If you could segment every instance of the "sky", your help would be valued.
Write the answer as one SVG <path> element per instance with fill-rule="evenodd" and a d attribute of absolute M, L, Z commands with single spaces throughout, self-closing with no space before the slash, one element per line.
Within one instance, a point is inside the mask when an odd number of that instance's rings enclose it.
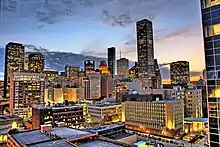
<path fill-rule="evenodd" d="M 82 54 L 102 57 L 106 57 L 107 48 L 113 46 L 117 47 L 117 58 L 119 58 L 119 52 L 122 51 L 122 57 L 125 57 L 133 61 L 137 61 L 136 48 L 136 31 L 135 25 L 136 21 L 146 18 L 153 22 L 154 36 L 154 46 L 155 58 L 157 58 L 160 64 L 169 63 L 174 61 L 183 60 L 190 61 L 190 71 L 197 73 L 204 69 L 203 41 L 201 27 L 200 3 L 199 0 L 0 0 L 0 45 L 4 46 L 7 42 L 12 41 L 19 42 L 28 45 L 33 45 L 37 47 L 42 47 L 54 51 L 64 51 Z"/>

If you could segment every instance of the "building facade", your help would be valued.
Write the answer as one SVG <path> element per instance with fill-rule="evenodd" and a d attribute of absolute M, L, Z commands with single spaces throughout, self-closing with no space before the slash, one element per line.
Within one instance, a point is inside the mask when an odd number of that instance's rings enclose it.
<path fill-rule="evenodd" d="M 93 71 L 95 71 L 95 61 L 93 60 L 88 60 L 84 61 L 84 67 L 85 73 Z"/>
<path fill-rule="evenodd" d="M 153 82 L 152 80 L 153 86 L 151 87 L 156 88 L 161 88 L 162 84 L 162 77 L 159 66 L 157 59 L 154 59 L 154 65 L 155 73 L 155 77 L 153 77 Z"/>
<path fill-rule="evenodd" d="M 112 97 L 113 95 L 113 88 L 114 84 L 113 86 L 114 83 L 111 75 L 106 75 L 108 74 L 104 75 L 101 75 L 101 96 L 106 97 Z"/>
<path fill-rule="evenodd" d="M 43 73 L 35 73 L 19 72 L 15 72 L 11 74 L 10 83 L 10 110 L 11 110 L 13 114 L 17 115 L 25 119 L 25 120 L 30 118 L 31 116 L 31 109 L 33 104 L 43 104 L 44 102 L 44 97 L 45 81 L 45 77 Z"/>
<path fill-rule="evenodd" d="M 206 66 L 207 89 L 208 103 L 209 126 L 209 138 L 210 146 L 213 147 L 219 147 L 220 145 L 220 132 L 219 134 L 220 126 L 220 122 L 218 112 L 218 107 L 220 104 L 220 98 L 219 81 L 220 73 L 219 75 L 220 68 L 219 70 L 220 64 L 220 54 L 219 56 L 220 48 L 219 50 L 220 44 L 220 18 L 219 20 L 220 12 L 220 5 L 219 0 L 201 0 L 201 6 L 203 30 L 204 42 L 204 47 Z"/>
<path fill-rule="evenodd" d="M 32 109 L 32 122 L 33 128 L 31 129 L 40 129 L 40 126 L 43 125 L 50 124 L 53 126 L 57 126 L 60 122 L 66 123 L 67 126 L 70 126 L 75 128 L 79 128 L 84 122 L 83 111 L 83 107 L 80 105 L 72 105 L 58 104 L 54 106 L 53 107 L 41 105 L 34 105 Z"/>
<path fill-rule="evenodd" d="M 9 98 L 10 84 L 10 74 L 13 72 L 19 71 L 23 71 L 24 69 L 24 52 L 25 48 L 24 45 L 17 43 L 10 42 L 6 45 L 5 56 L 5 66 L 4 71 L 4 97 Z"/>
<path fill-rule="evenodd" d="M 190 77 L 189 62 L 185 61 L 178 61 L 176 62 L 172 62 L 170 65 L 170 72 L 171 84 L 181 85 L 185 85 L 190 82 Z"/>
<path fill-rule="evenodd" d="M 184 107 L 185 105 L 184 114 L 185 112 L 184 116 L 187 117 L 191 117 L 198 118 L 203 117 L 203 113 L 202 108 L 203 110 L 202 103 L 202 90 L 200 89 L 186 89 L 185 92 Z"/>
<path fill-rule="evenodd" d="M 154 52 L 153 33 L 153 27 L 152 22 L 146 19 L 142 19 L 144 20 L 141 20 L 136 23 L 137 39 L 137 45 L 138 63 L 138 77 L 142 80 L 143 86 L 144 87 L 152 87 L 152 77 L 156 76 L 155 75 L 154 62 Z"/>
<path fill-rule="evenodd" d="M 121 121 L 122 117 L 122 106 L 120 104 L 116 104 L 112 103 L 113 104 L 106 103 L 106 104 L 104 103 L 100 103 L 102 104 L 89 105 L 87 106 L 88 112 L 89 117 L 91 117 L 91 121 L 93 122 L 97 122 L 104 125 L 104 124 L 108 123 Z"/>
<path fill-rule="evenodd" d="M 128 77 L 129 73 L 129 60 L 125 58 L 119 58 L 121 59 L 117 60 L 117 75 Z"/>
<path fill-rule="evenodd" d="M 88 80 L 84 81 L 86 82 L 85 84 L 86 88 L 85 86 L 86 93 L 89 93 L 87 97 L 88 101 L 90 98 L 90 100 L 97 99 L 101 97 L 101 76 L 99 72 L 91 72 L 87 74 Z"/>
<path fill-rule="evenodd" d="M 115 68 L 116 56 L 116 48 L 115 47 L 112 47 L 108 48 L 108 67 L 113 78 L 115 75 L 115 70 L 116 66 Z"/>
<path fill-rule="evenodd" d="M 65 65 L 65 70 L 66 78 L 70 80 L 78 79 L 79 77 L 80 67 L 66 66 Z"/>
<path fill-rule="evenodd" d="M 45 62 L 44 61 L 45 59 L 43 54 L 41 53 L 29 53 L 25 54 L 25 62 L 24 67 L 26 71 L 30 72 L 39 73 L 43 73 L 44 69 Z"/>
<path fill-rule="evenodd" d="M 183 130 L 184 118 L 184 110 L 183 105 L 184 105 L 182 100 L 164 100 L 160 101 L 147 102 L 141 101 L 125 101 L 125 123 L 127 128 L 133 130 L 151 134 L 154 134 L 166 136 L 173 137 L 181 134 Z"/>

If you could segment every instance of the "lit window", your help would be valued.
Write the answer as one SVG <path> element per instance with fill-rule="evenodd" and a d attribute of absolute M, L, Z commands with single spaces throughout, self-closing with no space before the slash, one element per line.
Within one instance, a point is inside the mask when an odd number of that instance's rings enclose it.
<path fill-rule="evenodd" d="M 204 29 L 205 33 L 205 37 L 208 37 L 218 35 L 220 34 L 220 24 L 214 24 L 216 25 L 206 26 Z"/>
<path fill-rule="evenodd" d="M 220 4 L 220 0 L 203 0 L 203 7 L 204 9 L 210 7 Z"/>

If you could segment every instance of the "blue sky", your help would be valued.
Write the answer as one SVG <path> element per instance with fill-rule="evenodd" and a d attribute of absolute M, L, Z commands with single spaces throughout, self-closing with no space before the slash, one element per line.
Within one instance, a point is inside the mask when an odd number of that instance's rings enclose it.
<path fill-rule="evenodd" d="M 154 25 L 155 53 L 155 57 L 158 58 L 159 63 L 168 63 L 173 61 L 182 60 L 190 61 L 190 67 L 192 71 L 200 71 L 204 69 L 203 49 L 201 28 L 200 7 L 199 0 L 45 0 L 0 0 L 1 4 L 0 19 L 0 45 L 3 45 L 10 41 L 14 41 L 29 45 L 33 45 L 56 51 L 64 51 L 104 57 L 106 54 L 106 49 L 111 46 L 115 46 L 118 50 L 118 58 L 119 56 L 119 51 L 122 51 L 122 56 L 132 60 L 136 60 L 136 45 L 135 22 L 144 18 L 151 19 Z"/>

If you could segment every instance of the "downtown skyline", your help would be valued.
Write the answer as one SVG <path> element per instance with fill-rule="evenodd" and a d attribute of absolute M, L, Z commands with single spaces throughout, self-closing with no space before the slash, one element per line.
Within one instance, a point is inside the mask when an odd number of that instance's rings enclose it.
<path fill-rule="evenodd" d="M 107 48 L 112 46 L 116 47 L 117 51 L 116 58 L 119 59 L 119 51 L 122 51 L 122 57 L 125 57 L 133 61 L 137 61 L 136 37 L 135 22 L 141 19 L 146 18 L 153 21 L 154 35 L 154 44 L 155 56 L 160 64 L 181 60 L 185 60 L 190 62 L 190 71 L 201 72 L 204 68 L 204 60 L 202 40 L 201 22 L 199 2 L 195 1 L 189 2 L 189 0 L 183 2 L 179 0 L 175 1 L 162 0 L 157 0 L 153 2 L 139 0 L 138 2 L 133 0 L 116 2 L 114 0 L 104 1 L 106 2 L 84 0 L 84 2 L 72 3 L 77 9 L 72 10 L 67 7 L 67 4 L 70 0 L 63 2 L 61 0 L 53 1 L 50 0 L 38 2 L 33 0 L 28 3 L 24 4 L 25 0 L 20 0 L 20 2 L 12 6 L 4 0 L 3 3 L 3 9 L 1 9 L 0 34 L 0 45 L 4 46 L 10 41 L 18 42 L 29 45 L 34 45 L 38 47 L 42 47 L 54 51 L 63 51 L 95 56 L 102 57 L 107 57 Z M 14 25 L 15 21 L 17 25 Z"/>

